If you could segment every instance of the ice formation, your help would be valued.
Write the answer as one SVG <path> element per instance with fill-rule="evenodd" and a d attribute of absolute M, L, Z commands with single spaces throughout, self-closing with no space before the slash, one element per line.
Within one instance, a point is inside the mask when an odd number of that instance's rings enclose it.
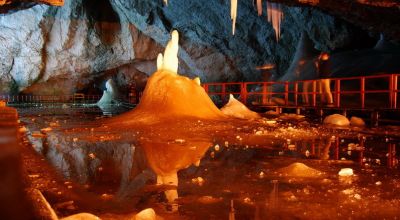
<path fill-rule="evenodd" d="M 325 124 L 335 125 L 340 126 L 348 126 L 350 125 L 350 121 L 344 116 L 339 114 L 334 114 L 326 117 L 325 118 L 323 122 Z"/>
<path fill-rule="evenodd" d="M 231 12 L 232 28 L 232 33 L 234 36 L 235 32 L 236 21 L 237 15 L 237 0 L 231 0 Z"/>
<path fill-rule="evenodd" d="M 113 101 L 116 97 L 116 91 L 113 80 L 112 79 L 108 79 L 105 86 L 106 88 L 107 89 L 103 91 L 103 95 L 99 101 L 97 103 L 98 106 L 104 106 L 111 105 Z"/>
<path fill-rule="evenodd" d="M 200 84 L 200 78 L 192 79 L 177 74 L 178 66 L 177 58 L 178 48 L 178 34 L 175 30 L 172 34 L 172 39 L 168 44 L 165 51 L 164 56 L 159 55 L 157 64 L 158 70 L 149 78 L 139 104 L 131 111 L 109 119 L 106 121 L 107 126 L 114 127 L 133 127 L 137 126 L 141 129 L 152 129 L 144 133 L 148 136 L 137 141 L 143 150 L 148 164 L 151 169 L 157 176 L 158 184 L 174 185 L 178 185 L 177 173 L 180 169 L 184 169 L 193 164 L 197 164 L 212 143 L 208 138 L 197 137 L 193 141 L 193 129 L 182 129 L 183 127 L 192 126 L 202 120 L 226 119 L 227 117 L 218 109 Z M 171 202 L 178 197 L 177 189 L 165 190 L 166 199 Z"/>
<path fill-rule="evenodd" d="M 177 73 L 178 71 L 178 63 L 179 36 L 178 31 L 174 30 L 171 35 L 171 40 L 168 42 L 164 52 L 164 55 L 160 54 L 158 55 L 157 60 L 157 70 L 165 70 L 169 71 L 173 73 Z"/>
<path fill-rule="evenodd" d="M 366 125 L 364 120 L 361 118 L 353 116 L 352 118 L 351 116 L 350 123 L 353 126 L 359 127 L 362 127 Z"/>
<path fill-rule="evenodd" d="M 168 0 L 163 0 L 165 5 L 168 6 Z"/>
<path fill-rule="evenodd" d="M 231 93 L 230 95 L 229 102 L 224 106 L 221 109 L 222 112 L 226 115 L 237 118 L 246 119 L 255 119 L 260 118 L 260 115 L 257 113 L 250 110 L 242 103 L 236 99 L 234 97 Z"/>
<path fill-rule="evenodd" d="M 275 31 L 276 39 L 278 41 L 280 37 L 281 33 L 280 31 L 281 29 L 281 22 L 283 17 L 283 13 L 281 7 L 281 5 L 277 3 L 274 3 L 267 1 L 267 16 L 268 20 L 272 25 Z"/>
<path fill-rule="evenodd" d="M 341 176 L 346 176 L 344 177 L 348 176 L 352 176 L 354 173 L 353 174 L 353 169 L 349 168 L 343 168 L 339 171 L 338 175 Z"/>
<path fill-rule="evenodd" d="M 156 215 L 155 211 L 151 208 L 149 208 L 144 210 L 143 210 L 140 212 L 135 216 L 135 220 L 156 220 Z"/>
<path fill-rule="evenodd" d="M 320 177 L 323 173 L 320 171 L 316 169 L 311 168 L 306 165 L 305 164 L 296 162 L 297 163 L 290 164 L 289 166 L 285 167 L 282 168 L 278 170 L 278 173 L 280 173 L 286 176 L 295 177 Z"/>
<path fill-rule="evenodd" d="M 262 14 L 262 0 L 257 0 L 257 8 L 258 16 L 261 16 Z"/>
<path fill-rule="evenodd" d="M 153 74 L 148 80 L 140 102 L 135 109 L 129 112 L 114 118 L 119 121 L 133 122 L 133 120 L 146 122 L 157 121 L 162 118 L 170 120 L 177 116 L 182 117 L 191 117 L 211 119 L 225 118 L 222 112 L 218 109 L 200 84 L 200 79 L 196 78 L 192 80 L 186 77 L 177 74 L 178 68 L 178 41 L 179 37 L 178 33 L 175 29 L 172 33 L 172 39 L 168 43 L 163 56 L 160 53 L 157 60 L 158 71 Z M 123 120 L 119 119 L 123 116 Z"/>

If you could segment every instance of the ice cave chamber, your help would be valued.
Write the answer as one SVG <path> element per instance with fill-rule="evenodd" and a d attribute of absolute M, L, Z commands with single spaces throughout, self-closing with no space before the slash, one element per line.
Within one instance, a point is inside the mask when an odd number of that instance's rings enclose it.
<path fill-rule="evenodd" d="M 21 220 L 29 219 L 64 220 L 119 219 L 151 220 L 162 219 L 228 219 L 397 219 L 400 215 L 400 166 L 397 151 L 400 147 L 400 2 L 396 0 L 0 0 L 0 219 Z"/>

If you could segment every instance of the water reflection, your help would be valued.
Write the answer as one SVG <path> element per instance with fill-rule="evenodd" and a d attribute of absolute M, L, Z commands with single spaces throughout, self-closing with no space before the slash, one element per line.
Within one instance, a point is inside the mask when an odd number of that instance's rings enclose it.
<path fill-rule="evenodd" d="M 196 137 L 191 136 L 196 129 L 194 125 L 186 132 L 177 134 L 174 129 L 162 130 L 151 127 L 137 134 L 131 130 L 125 134 L 111 132 L 108 128 L 96 127 L 91 133 L 91 128 L 71 131 L 52 131 L 46 137 L 47 151 L 43 152 L 50 162 L 66 177 L 87 186 L 88 191 L 101 195 L 108 194 L 112 199 L 139 202 L 147 201 L 149 204 L 160 203 L 169 211 L 178 211 L 181 215 L 196 219 L 206 219 L 214 216 L 219 219 L 255 219 L 278 218 L 285 216 L 301 218 L 324 216 L 309 209 L 318 210 L 322 207 L 334 216 L 338 214 L 333 210 L 339 208 L 339 202 L 349 205 L 339 212 L 341 216 L 350 216 L 352 208 L 361 212 L 361 208 L 352 206 L 351 201 L 362 201 L 362 208 L 373 207 L 377 202 L 388 205 L 395 214 L 398 210 L 391 205 L 400 191 L 400 184 L 390 179 L 400 180 L 397 169 L 396 145 L 400 142 L 392 138 L 381 138 L 364 135 L 329 135 L 307 140 L 280 138 L 251 139 L 244 134 L 233 135 L 236 142 L 224 134 L 210 138 L 210 134 L 200 134 Z M 300 176 L 278 171 L 298 161 L 325 174 L 321 175 L 310 171 L 311 176 Z M 357 175 L 347 178 L 338 177 L 339 170 L 345 167 L 352 167 Z M 129 135 L 131 139 L 117 137 L 116 134 Z M 158 199 L 150 199 L 156 194 Z"/>

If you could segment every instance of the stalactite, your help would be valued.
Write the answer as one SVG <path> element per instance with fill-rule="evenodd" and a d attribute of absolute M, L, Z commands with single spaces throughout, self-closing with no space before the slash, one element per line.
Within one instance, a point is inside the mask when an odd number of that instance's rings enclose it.
<path fill-rule="evenodd" d="M 277 3 L 274 3 L 267 1 L 267 18 L 268 20 L 272 25 L 275 31 L 276 39 L 278 41 L 280 37 L 281 31 L 280 32 L 281 26 L 281 22 L 283 17 L 283 13 L 281 7 L 281 5 Z"/>
<path fill-rule="evenodd" d="M 237 0 L 231 0 L 231 12 L 232 28 L 232 33 L 234 36 L 235 32 L 236 19 L 237 15 Z"/>
<path fill-rule="evenodd" d="M 262 14 L 262 0 L 257 0 L 257 8 L 258 16 L 261 16 Z"/>

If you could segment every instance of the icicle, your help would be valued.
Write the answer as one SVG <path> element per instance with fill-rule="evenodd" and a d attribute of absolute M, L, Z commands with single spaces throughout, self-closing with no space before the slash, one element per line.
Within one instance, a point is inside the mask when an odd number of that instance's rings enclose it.
<path fill-rule="evenodd" d="M 268 22 L 271 22 L 272 20 L 272 15 L 271 11 L 272 7 L 271 2 L 267 1 L 267 18 Z"/>
<path fill-rule="evenodd" d="M 276 3 L 272 3 L 267 1 L 267 18 L 268 20 L 272 25 L 275 31 L 276 40 L 278 41 L 280 37 L 281 32 L 280 32 L 282 17 L 283 19 L 283 13 L 281 7 L 281 5 Z"/>
<path fill-rule="evenodd" d="M 232 28 L 232 33 L 234 36 L 235 32 L 236 19 L 237 15 L 237 0 L 231 0 L 231 12 Z"/>
<path fill-rule="evenodd" d="M 257 0 L 257 8 L 258 16 L 261 16 L 262 14 L 262 0 Z"/>
<path fill-rule="evenodd" d="M 167 7 L 168 5 L 168 0 L 164 0 L 164 3 Z"/>

